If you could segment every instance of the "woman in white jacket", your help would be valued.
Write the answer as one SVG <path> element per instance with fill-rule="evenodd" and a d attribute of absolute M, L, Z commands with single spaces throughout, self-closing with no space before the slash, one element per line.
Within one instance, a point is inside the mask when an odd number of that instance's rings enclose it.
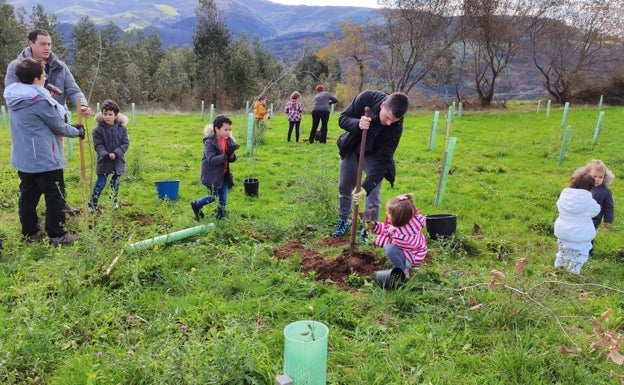
<path fill-rule="evenodd" d="M 596 237 L 596 231 L 592 220 L 600 211 L 600 205 L 594 200 L 590 191 L 594 186 L 594 177 L 588 173 L 575 174 L 570 180 L 569 186 L 563 190 L 557 202 L 559 215 L 554 224 L 554 233 L 557 238 L 558 248 L 554 264 L 555 268 L 562 268 L 574 274 L 580 274 L 580 270 L 588 258 L 589 252 L 592 247 L 591 241 Z"/>

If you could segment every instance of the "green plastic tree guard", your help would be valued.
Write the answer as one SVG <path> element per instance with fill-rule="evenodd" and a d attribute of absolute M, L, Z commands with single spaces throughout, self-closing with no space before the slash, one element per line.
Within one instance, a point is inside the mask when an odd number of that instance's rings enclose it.
<path fill-rule="evenodd" d="M 211 228 L 214 228 L 214 222 L 206 225 L 201 225 L 189 228 L 175 232 L 159 236 L 138 242 L 129 245 L 126 249 L 126 253 L 130 254 L 140 249 L 149 248 L 159 245 L 165 244 L 203 233 L 204 232 Z"/>
<path fill-rule="evenodd" d="M 284 373 L 293 379 L 295 385 L 326 385 L 327 361 L 327 351 L 329 330 L 327 326 L 321 322 L 309 320 L 302 320 L 291 323 L 284 328 L 285 343 L 284 354 Z M 313 331 L 313 334 L 309 332 L 311 327 Z"/>

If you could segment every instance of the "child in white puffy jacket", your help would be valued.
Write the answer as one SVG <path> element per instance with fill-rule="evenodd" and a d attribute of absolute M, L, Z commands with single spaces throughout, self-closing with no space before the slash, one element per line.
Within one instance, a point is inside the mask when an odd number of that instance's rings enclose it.
<path fill-rule="evenodd" d="M 592 220 L 600 211 L 600 205 L 594 200 L 590 191 L 594 186 L 594 177 L 588 173 L 580 173 L 572 176 L 569 183 L 569 187 L 565 188 L 560 195 L 557 204 L 559 215 L 554 224 L 554 233 L 557 238 L 558 248 L 554 264 L 555 268 L 562 268 L 574 274 L 580 274 L 580 269 L 588 259 L 589 253 L 592 247 L 592 241 L 597 234 Z"/>

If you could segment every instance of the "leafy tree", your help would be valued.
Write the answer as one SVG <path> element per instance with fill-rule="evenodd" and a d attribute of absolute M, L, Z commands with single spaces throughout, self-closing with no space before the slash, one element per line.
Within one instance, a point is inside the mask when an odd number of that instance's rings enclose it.
<path fill-rule="evenodd" d="M 186 57 L 181 51 L 171 46 L 165 53 L 154 76 L 157 80 L 154 95 L 156 101 L 165 102 L 172 102 L 178 106 L 192 103 L 193 101 L 191 90 L 191 83 L 187 72 L 184 70 Z"/>
<path fill-rule="evenodd" d="M 215 0 L 200 0 L 196 11 L 197 19 L 194 30 L 193 41 L 193 46 L 201 71 L 198 71 L 196 80 L 197 82 L 196 86 L 200 89 L 200 96 L 204 101 L 209 95 L 212 104 L 217 105 L 217 95 L 223 90 L 224 78 L 224 68 L 229 60 L 229 52 L 231 41 L 231 33 L 226 24 L 222 14 L 218 11 Z"/>
<path fill-rule="evenodd" d="M 0 74 L 2 79 L 5 77 L 8 64 L 17 57 L 24 45 L 26 40 L 26 28 L 23 23 L 19 23 L 16 18 L 13 6 L 7 3 L 6 0 L 0 0 L 0 20 L 3 20 L 0 24 Z M 4 86 L 4 82 L 2 81 L 2 89 Z"/>
<path fill-rule="evenodd" d="M 319 58 L 330 63 L 334 62 L 338 64 L 337 68 L 333 68 L 334 72 L 340 74 L 341 67 L 345 74 L 345 80 L 348 96 L 345 98 L 350 99 L 357 94 L 366 88 L 366 84 L 371 82 L 372 64 L 373 55 L 371 42 L 366 37 L 366 26 L 353 22 L 339 23 L 341 37 L 331 41 L 328 45 L 320 49 L 318 53 Z"/>
<path fill-rule="evenodd" d="M 224 74 L 225 78 L 225 89 L 231 101 L 239 105 L 245 102 L 247 98 L 257 92 L 258 83 L 256 83 L 257 65 L 256 59 L 249 43 L 246 33 L 242 33 L 233 43 L 230 50 L 229 61 Z"/>
<path fill-rule="evenodd" d="M 97 76 L 101 55 L 99 32 L 96 28 L 94 22 L 87 16 L 82 16 L 70 33 L 71 43 L 70 53 L 73 59 L 71 64 L 72 72 L 77 83 L 81 88 L 88 100 L 90 96 L 92 88 Z M 89 85 L 89 89 L 85 88 Z"/>

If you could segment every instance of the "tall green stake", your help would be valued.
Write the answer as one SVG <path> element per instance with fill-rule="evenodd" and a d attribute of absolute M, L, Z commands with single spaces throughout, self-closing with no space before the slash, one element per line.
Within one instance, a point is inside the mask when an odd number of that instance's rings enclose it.
<path fill-rule="evenodd" d="M 598 120 L 595 128 L 593 140 L 593 144 L 596 145 L 598 140 L 599 135 L 601 130 L 602 121 L 606 112 L 602 111 L 599 114 Z"/>
<path fill-rule="evenodd" d="M 431 151 L 434 149 L 436 137 L 437 129 L 438 129 L 439 111 L 435 111 L 434 114 L 434 118 L 432 123 L 430 137 L 429 150 Z"/>
<path fill-rule="evenodd" d="M 247 142 L 246 146 L 247 152 L 251 157 L 253 149 L 254 133 L 254 114 L 252 113 L 248 113 L 247 116 Z"/>
<path fill-rule="evenodd" d="M 211 104 L 210 107 L 210 122 L 212 123 L 214 120 L 215 108 L 214 104 Z"/>
<path fill-rule="evenodd" d="M 550 117 L 551 105 L 551 100 L 548 100 L 547 103 L 546 117 Z"/>
<path fill-rule="evenodd" d="M 539 99 L 537 104 L 537 108 L 536 113 L 538 113 L 539 114 L 541 106 L 541 99 Z"/>
<path fill-rule="evenodd" d="M 456 137 L 451 137 L 448 142 L 448 146 L 444 154 L 443 161 L 443 170 L 440 176 L 437 192 L 434 205 L 439 206 L 442 202 L 442 200 L 450 169 L 452 159 L 456 143 Z"/>
<path fill-rule="evenodd" d="M 563 127 L 567 124 L 567 120 L 569 111 L 569 107 L 570 103 L 568 102 L 566 102 L 564 106 L 564 110 L 562 118 L 561 125 Z"/>
<path fill-rule="evenodd" d="M 200 107 L 200 120 L 203 121 L 204 119 L 204 113 L 205 103 L 202 99 Z"/>
<path fill-rule="evenodd" d="M 562 163 L 566 150 L 569 140 L 571 131 L 571 127 L 569 124 L 566 128 L 563 139 L 560 153 L 558 161 L 558 162 L 559 167 Z"/>
<path fill-rule="evenodd" d="M 136 106 L 134 102 L 131 104 L 132 112 L 133 124 L 136 124 Z"/>

